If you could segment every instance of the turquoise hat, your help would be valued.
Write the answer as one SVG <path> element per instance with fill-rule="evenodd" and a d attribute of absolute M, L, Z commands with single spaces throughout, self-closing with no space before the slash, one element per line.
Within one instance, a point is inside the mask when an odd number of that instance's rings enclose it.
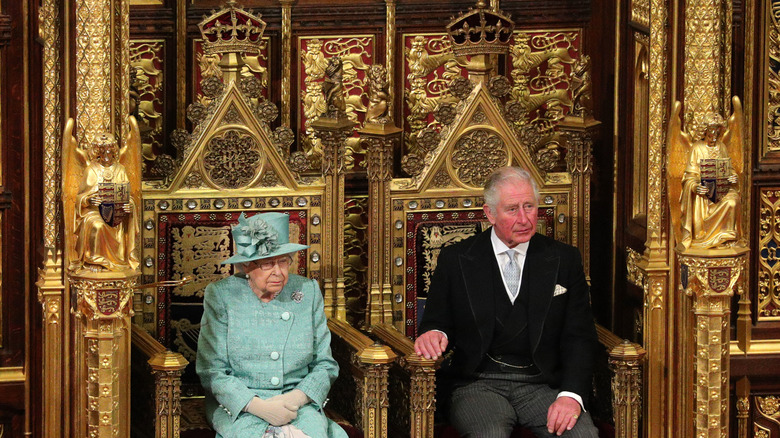
<path fill-rule="evenodd" d="M 289 215 L 275 212 L 258 214 L 249 218 L 242 212 L 238 220 L 238 224 L 232 226 L 232 234 L 236 250 L 236 254 L 221 263 L 228 264 L 240 263 L 292 253 L 310 247 L 306 245 L 289 242 Z"/>

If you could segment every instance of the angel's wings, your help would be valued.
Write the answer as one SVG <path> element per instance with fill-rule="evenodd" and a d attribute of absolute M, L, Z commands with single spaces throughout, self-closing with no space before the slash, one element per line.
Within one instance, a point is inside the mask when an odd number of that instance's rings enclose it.
<path fill-rule="evenodd" d="M 133 247 L 134 249 L 129 261 L 132 269 L 137 269 L 138 265 L 140 245 L 140 232 L 141 220 L 143 213 L 141 190 L 142 168 L 141 158 L 142 140 L 138 123 L 136 119 L 133 115 L 129 115 L 128 120 L 129 128 L 126 139 L 124 139 L 119 158 L 120 162 L 124 167 L 128 178 L 130 194 L 130 198 L 134 206 L 134 213 L 132 216 L 134 223 L 130 228 L 132 237 L 135 241 Z"/>
<path fill-rule="evenodd" d="M 668 201 L 670 209 L 670 216 L 675 239 L 678 244 L 682 241 L 682 226 L 681 221 L 682 211 L 680 201 L 680 197 L 682 189 L 682 180 L 687 164 L 689 157 L 692 140 L 690 135 L 682 129 L 681 112 L 682 106 L 681 102 L 676 101 L 673 106 L 668 123 L 667 134 L 667 158 L 666 169 Z"/>
<path fill-rule="evenodd" d="M 64 237 L 65 259 L 69 265 L 78 258 L 75 252 L 75 241 L 77 200 L 81 181 L 88 161 L 87 152 L 79 147 L 73 133 L 75 125 L 74 118 L 69 118 L 65 125 L 62 138 L 62 198 L 63 204 L 62 208 L 64 221 Z"/>
<path fill-rule="evenodd" d="M 128 118 L 129 127 L 128 136 L 120 150 L 120 162 L 125 168 L 130 184 L 130 192 L 131 198 L 136 202 L 137 216 L 140 217 L 141 185 L 141 174 L 142 170 L 141 155 L 142 141 L 139 126 L 135 117 L 131 115 Z"/>
<path fill-rule="evenodd" d="M 742 107 L 740 100 L 736 95 L 732 99 L 732 114 L 728 120 L 728 128 L 723 135 L 722 141 L 726 146 L 733 170 L 741 177 L 743 173 L 744 165 L 744 148 L 743 144 L 744 134 L 744 119 Z"/>

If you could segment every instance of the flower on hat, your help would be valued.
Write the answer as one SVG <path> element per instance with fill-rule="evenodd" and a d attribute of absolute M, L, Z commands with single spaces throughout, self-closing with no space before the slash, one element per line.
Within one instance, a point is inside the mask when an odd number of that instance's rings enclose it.
<path fill-rule="evenodd" d="M 234 229 L 234 237 L 236 241 L 237 251 L 241 256 L 250 257 L 257 256 L 262 257 L 275 251 L 279 248 L 278 237 L 278 233 L 265 221 L 257 217 L 247 219 L 242 212 L 239 218 L 239 222 Z"/>

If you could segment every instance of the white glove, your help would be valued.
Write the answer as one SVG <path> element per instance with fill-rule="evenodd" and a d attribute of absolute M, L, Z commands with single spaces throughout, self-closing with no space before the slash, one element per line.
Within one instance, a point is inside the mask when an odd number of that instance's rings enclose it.
<path fill-rule="evenodd" d="M 293 390 L 286 393 L 277 395 L 268 399 L 269 401 L 274 400 L 282 400 L 284 403 L 293 405 L 299 408 L 311 401 L 307 395 L 301 390 L 297 389 L 293 389 Z"/>
<path fill-rule="evenodd" d="M 288 424 L 297 417 L 298 406 L 280 399 L 273 399 L 263 400 L 258 397 L 254 397 L 246 406 L 244 410 L 252 414 L 265 420 L 273 426 L 280 426 Z"/>

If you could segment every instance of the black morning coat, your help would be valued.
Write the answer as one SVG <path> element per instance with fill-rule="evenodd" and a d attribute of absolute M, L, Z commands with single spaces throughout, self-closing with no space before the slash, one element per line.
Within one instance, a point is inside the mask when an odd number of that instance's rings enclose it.
<path fill-rule="evenodd" d="M 522 272 L 520 296 L 527 293 L 528 311 L 528 332 L 534 364 L 541 370 L 547 383 L 554 388 L 579 394 L 586 402 L 591 391 L 594 356 L 597 339 L 581 257 L 578 249 L 537 233 L 531 238 Z M 485 357 L 494 335 L 495 323 L 495 302 L 489 288 L 504 288 L 490 239 L 491 228 L 463 241 L 442 249 L 431 282 L 426 305 L 418 333 L 436 329 L 447 333 L 449 341 L 448 348 L 454 350 L 449 368 L 464 378 L 472 375 Z M 522 326 L 515 324 L 517 330 L 522 330 Z"/>

